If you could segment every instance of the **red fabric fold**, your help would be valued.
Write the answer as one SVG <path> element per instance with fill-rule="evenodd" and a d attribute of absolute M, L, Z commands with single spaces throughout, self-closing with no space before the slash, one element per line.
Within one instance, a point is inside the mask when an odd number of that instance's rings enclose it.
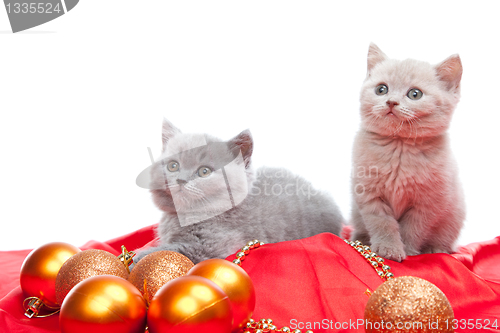
<path fill-rule="evenodd" d="M 305 239 L 266 245 L 251 251 L 242 264 L 254 282 L 257 299 L 254 319 L 271 318 L 278 327 L 287 326 L 291 328 L 308 329 L 307 325 L 316 325 L 313 332 L 358 332 L 363 330 L 360 324 L 368 297 L 364 292 L 368 289 L 373 292 L 383 282 L 364 258 L 337 236 L 330 234 L 322 234 Z M 396 277 L 408 275 L 419 277 L 430 281 L 443 291 L 451 303 L 458 327 L 455 332 L 499 332 L 500 320 L 500 236 L 490 241 L 470 244 L 452 255 L 440 254 L 431 254 L 409 257 L 401 263 L 386 261 Z M 0 253 L 1 276 L 0 295 L 0 332 L 28 333 L 40 333 L 59 332 L 58 315 L 47 318 L 27 319 L 22 304 L 24 296 L 19 286 L 19 271 L 22 263 L 29 250 Z M 126 246 L 129 251 L 156 243 L 153 225 L 106 242 L 89 241 L 81 249 L 98 248 L 118 255 L 121 251 L 121 245 Z M 489 320 L 489 328 L 478 328 L 477 323 L 486 324 Z M 474 323 L 474 329 L 466 328 L 471 319 Z M 497 328 L 492 327 L 496 320 Z M 233 254 L 228 260 L 235 259 Z"/>
<path fill-rule="evenodd" d="M 295 241 L 266 245 L 251 252 L 241 265 L 247 271 L 256 285 L 257 301 L 254 318 L 272 318 L 278 326 L 288 326 L 294 329 L 314 329 L 314 332 L 352 332 L 363 331 L 362 326 L 357 325 L 364 316 L 364 310 L 368 297 L 365 293 L 366 289 L 373 291 L 383 283 L 366 260 L 341 239 L 331 234 L 322 234 L 313 237 Z M 500 332 L 500 285 L 496 282 L 500 276 L 500 249 L 498 245 L 499 237 L 492 241 L 485 242 L 484 249 L 479 242 L 460 249 L 458 253 L 452 255 L 442 254 L 429 254 L 409 257 L 401 263 L 386 260 L 395 276 L 414 276 L 422 278 L 434 284 L 444 292 L 453 308 L 457 324 L 456 332 Z M 475 329 L 466 329 L 472 318 Z M 480 322 L 482 327 L 489 322 L 489 328 L 478 328 Z M 485 272 L 487 266 L 487 280 L 480 275 Z M 227 258 L 233 260 L 234 256 Z"/>

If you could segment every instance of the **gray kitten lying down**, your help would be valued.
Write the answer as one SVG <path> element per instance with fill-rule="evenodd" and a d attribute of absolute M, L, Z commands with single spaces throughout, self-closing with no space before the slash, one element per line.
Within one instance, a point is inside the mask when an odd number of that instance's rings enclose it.
<path fill-rule="evenodd" d="M 188 257 L 195 263 L 212 258 L 224 258 L 234 253 L 249 241 L 255 239 L 267 243 L 272 243 L 303 238 L 326 232 L 339 235 L 344 220 L 338 208 L 331 197 L 312 188 L 310 183 L 284 169 L 263 167 L 254 171 L 251 164 L 253 141 L 249 131 L 244 131 L 231 140 L 226 142 L 205 134 L 183 134 L 168 121 L 164 119 L 162 136 L 163 142 L 163 150 L 159 159 L 152 165 L 150 187 L 155 203 L 164 213 L 157 230 L 161 245 L 140 251 L 134 259 L 138 261 L 146 255 L 155 251 L 168 250 L 178 252 Z"/>

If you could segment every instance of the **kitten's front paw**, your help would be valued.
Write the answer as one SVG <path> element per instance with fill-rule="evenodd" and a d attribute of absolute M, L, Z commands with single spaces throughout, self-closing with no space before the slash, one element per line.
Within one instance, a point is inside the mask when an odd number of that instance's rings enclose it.
<path fill-rule="evenodd" d="M 406 248 L 405 246 L 405 250 L 406 256 L 415 256 L 420 254 L 420 251 L 417 250 L 413 248 L 411 248 L 407 246 Z"/>
<path fill-rule="evenodd" d="M 153 250 L 145 250 L 137 252 L 133 259 L 134 264 L 136 264 L 147 255 L 155 251 Z"/>
<path fill-rule="evenodd" d="M 406 254 L 404 250 L 404 247 L 402 243 L 398 244 L 394 243 L 375 243 L 371 245 L 371 250 L 375 252 L 380 256 L 386 259 L 392 260 L 400 262 L 406 258 Z"/>

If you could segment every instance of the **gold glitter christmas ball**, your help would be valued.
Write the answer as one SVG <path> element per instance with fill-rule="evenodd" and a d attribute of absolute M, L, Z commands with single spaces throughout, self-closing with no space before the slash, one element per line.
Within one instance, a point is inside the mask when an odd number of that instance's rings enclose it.
<path fill-rule="evenodd" d="M 154 296 L 161 287 L 169 281 L 182 276 L 186 275 L 189 270 L 194 266 L 193 262 L 185 256 L 179 253 L 171 251 L 157 251 L 146 256 L 137 263 L 131 272 L 128 279 L 144 296 L 147 300 L 149 304 Z M 146 284 L 146 290 L 143 288 Z"/>
<path fill-rule="evenodd" d="M 127 279 L 128 275 L 127 269 L 117 257 L 107 251 L 96 249 L 90 249 L 78 253 L 74 255 L 65 262 L 60 269 L 56 279 L 56 298 L 58 304 L 62 304 L 66 296 L 71 289 L 80 282 L 94 276 L 107 275 L 111 275 Z"/>
<path fill-rule="evenodd" d="M 365 329 L 366 333 L 373 332 L 454 332 L 453 327 L 454 314 L 451 306 L 448 300 L 442 291 L 433 284 L 423 279 L 409 276 L 405 276 L 388 280 L 376 289 L 369 299 L 365 309 L 364 317 L 365 321 Z"/>

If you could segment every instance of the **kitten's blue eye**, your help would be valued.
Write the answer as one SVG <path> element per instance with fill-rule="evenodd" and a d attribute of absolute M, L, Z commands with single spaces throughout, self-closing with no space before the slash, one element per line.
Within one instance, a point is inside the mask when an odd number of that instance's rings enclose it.
<path fill-rule="evenodd" d="M 170 161 L 167 165 L 167 170 L 171 172 L 174 172 L 179 170 L 179 163 L 176 161 Z"/>
<path fill-rule="evenodd" d="M 375 93 L 378 95 L 384 95 L 388 93 L 388 89 L 387 85 L 383 84 L 379 84 L 375 89 Z"/>
<path fill-rule="evenodd" d="M 407 97 L 413 100 L 417 100 L 421 98 L 423 95 L 422 91 L 418 89 L 414 88 L 408 91 L 410 92 L 407 93 Z"/>
<path fill-rule="evenodd" d="M 203 178 L 208 176 L 212 173 L 212 169 L 208 167 L 202 166 L 204 167 L 200 167 L 197 172 L 198 176 Z"/>

